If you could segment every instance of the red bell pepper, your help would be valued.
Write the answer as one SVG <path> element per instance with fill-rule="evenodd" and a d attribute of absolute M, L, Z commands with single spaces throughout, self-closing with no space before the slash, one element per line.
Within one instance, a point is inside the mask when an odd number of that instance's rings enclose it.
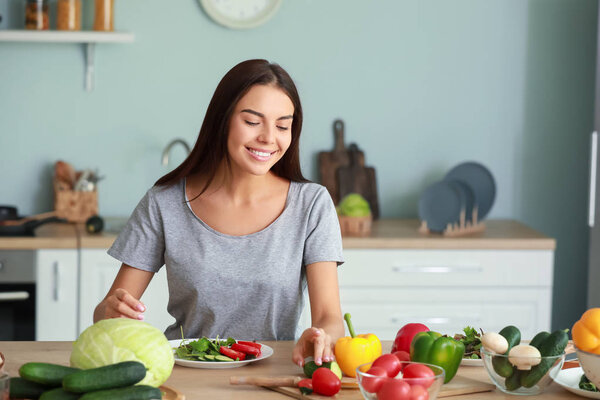
<path fill-rule="evenodd" d="M 259 343 L 254 342 L 250 341 L 246 341 L 238 340 L 237 343 L 246 345 L 254 347 L 260 350 L 262 349 L 262 345 Z"/>
<path fill-rule="evenodd" d="M 233 360 L 237 360 L 241 361 L 246 359 L 246 354 L 243 353 L 232 349 L 225 346 L 221 346 L 218 351 L 223 355 L 233 359 Z"/>
<path fill-rule="evenodd" d="M 419 323 L 410 323 L 403 326 L 398 332 L 395 338 L 391 351 L 392 353 L 398 351 L 404 351 L 410 353 L 410 346 L 413 339 L 416 334 L 420 332 L 429 331 L 429 328 L 423 324 Z"/>
<path fill-rule="evenodd" d="M 238 342 L 231 345 L 231 349 L 241 352 L 247 355 L 250 355 L 254 357 L 259 357 L 261 353 L 261 350 L 255 347 L 243 344 L 242 344 Z"/>

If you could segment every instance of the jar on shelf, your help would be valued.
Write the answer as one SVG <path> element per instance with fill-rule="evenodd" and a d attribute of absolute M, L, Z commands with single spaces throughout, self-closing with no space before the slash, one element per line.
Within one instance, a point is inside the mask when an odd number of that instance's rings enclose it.
<path fill-rule="evenodd" d="M 114 31 L 114 0 L 95 0 L 95 6 L 94 31 Z"/>
<path fill-rule="evenodd" d="M 57 0 L 56 26 L 57 30 L 69 30 L 67 31 L 81 30 L 81 0 Z"/>
<path fill-rule="evenodd" d="M 25 15 L 25 29 L 38 30 L 49 30 L 48 0 L 26 0 Z"/>

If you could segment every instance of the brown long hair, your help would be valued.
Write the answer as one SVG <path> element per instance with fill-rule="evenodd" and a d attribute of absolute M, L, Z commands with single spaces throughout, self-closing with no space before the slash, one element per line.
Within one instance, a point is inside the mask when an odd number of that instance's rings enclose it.
<path fill-rule="evenodd" d="M 210 102 L 196 142 L 188 157 L 179 166 L 156 181 L 155 185 L 162 186 L 168 186 L 193 173 L 201 171 L 208 179 L 198 196 L 206 190 L 212 181 L 219 166 L 224 159 L 229 168 L 231 163 L 227 149 L 227 143 L 230 119 L 237 103 L 249 90 L 254 85 L 275 85 L 286 93 L 294 105 L 294 111 L 291 129 L 292 136 L 290 145 L 284 155 L 271 169 L 278 176 L 294 181 L 302 182 L 306 181 L 301 172 L 299 156 L 299 141 L 302 125 L 303 115 L 300 100 L 295 84 L 287 72 L 280 65 L 260 59 L 254 59 L 241 62 L 235 66 L 222 78 L 215 91 Z"/>

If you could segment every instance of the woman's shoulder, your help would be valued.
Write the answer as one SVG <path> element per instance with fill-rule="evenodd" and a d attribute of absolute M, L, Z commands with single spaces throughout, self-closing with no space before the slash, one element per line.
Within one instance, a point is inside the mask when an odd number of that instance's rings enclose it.
<path fill-rule="evenodd" d="M 296 188 L 295 192 L 296 194 L 296 199 L 305 204 L 312 204 L 332 201 L 328 191 L 323 185 L 313 182 L 308 181 L 306 182 L 291 182 Z"/>
<path fill-rule="evenodd" d="M 148 198 L 158 203 L 169 202 L 176 198 L 182 197 L 183 189 L 183 178 L 181 180 L 169 185 L 155 185 L 148 189 L 146 195 Z"/>

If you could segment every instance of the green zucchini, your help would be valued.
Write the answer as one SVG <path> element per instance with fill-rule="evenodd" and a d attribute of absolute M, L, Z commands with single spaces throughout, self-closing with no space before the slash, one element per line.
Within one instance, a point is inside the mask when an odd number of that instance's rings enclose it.
<path fill-rule="evenodd" d="M 127 361 L 91 369 L 83 370 L 67 375 L 63 380 L 63 388 L 68 391 L 76 393 L 81 393 L 123 387 L 133 385 L 144 379 L 146 372 L 145 364 L 135 361 Z"/>
<path fill-rule="evenodd" d="M 137 385 L 135 386 L 130 386 L 116 389 L 102 390 L 87 393 L 80 397 L 79 400 L 141 400 L 162 399 L 162 392 L 157 388 L 145 385 Z"/>
<path fill-rule="evenodd" d="M 11 377 L 10 380 L 10 399 L 16 398 L 37 399 L 46 391 L 51 388 L 47 387 L 49 386 L 42 385 L 38 383 L 32 382 L 20 377 Z"/>
<path fill-rule="evenodd" d="M 550 336 L 550 332 L 542 331 L 535 335 L 533 339 L 531 340 L 529 344 L 534 347 L 538 348 L 538 351 L 542 342 Z"/>
<path fill-rule="evenodd" d="M 528 371 L 522 371 L 520 382 L 523 387 L 531 388 L 543 378 L 558 359 L 549 357 L 562 355 L 568 343 L 568 329 L 553 331 L 539 346 L 539 350 L 543 358 L 541 362 Z"/>
<path fill-rule="evenodd" d="M 521 387 L 520 379 L 521 371 L 520 371 L 515 367 L 513 367 L 513 371 L 511 375 L 507 378 L 505 380 L 505 386 L 508 391 L 512 391 L 516 390 L 520 387 Z"/>
<path fill-rule="evenodd" d="M 76 400 L 80 398 L 80 394 L 65 391 L 62 387 L 58 387 L 45 392 L 40 396 L 39 400 Z"/>
<path fill-rule="evenodd" d="M 19 370 L 19 375 L 26 380 L 44 385 L 56 387 L 61 386 L 63 378 L 67 375 L 81 370 L 79 369 L 56 364 L 37 362 L 29 362 L 22 365 Z"/>
<path fill-rule="evenodd" d="M 492 364 L 495 371 L 500 376 L 505 378 L 509 378 L 513 373 L 513 368 L 509 361 L 507 356 L 510 349 L 514 346 L 519 344 L 521 340 L 521 334 L 518 328 L 514 326 L 510 325 L 502 329 L 499 333 L 502 336 L 507 340 L 508 344 L 508 348 L 504 356 L 492 356 Z"/>

